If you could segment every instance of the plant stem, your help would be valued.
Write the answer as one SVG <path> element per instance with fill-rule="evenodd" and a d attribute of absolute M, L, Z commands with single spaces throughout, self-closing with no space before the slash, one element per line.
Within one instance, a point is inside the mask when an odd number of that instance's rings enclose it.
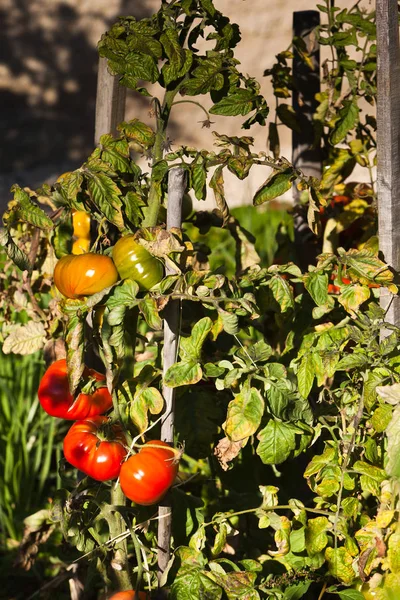
<path fill-rule="evenodd" d="M 205 114 L 207 118 L 208 121 L 210 116 L 208 112 L 200 103 L 193 100 L 180 100 L 178 101 L 173 102 L 172 106 L 174 106 L 178 104 L 186 103 L 190 103 L 195 105 L 199 107 Z"/>
<path fill-rule="evenodd" d="M 120 591 L 132 589 L 130 573 L 130 569 L 128 561 L 128 555 L 127 540 L 124 538 L 115 543 L 113 563 L 115 564 L 114 573 Z M 113 482 L 111 489 L 111 504 L 114 508 L 107 518 L 111 538 L 121 536 L 126 530 L 126 525 L 117 507 L 125 506 L 126 499 L 119 484 Z"/>
<path fill-rule="evenodd" d="M 133 527 L 130 530 L 131 537 L 134 545 L 137 564 L 137 576 L 135 589 L 138 596 L 140 590 L 143 573 L 143 565 L 140 546 L 138 539 L 135 533 Z"/>
<path fill-rule="evenodd" d="M 219 516 L 218 520 L 214 520 L 209 522 L 203 523 L 203 527 L 210 526 L 224 518 L 228 519 L 235 516 L 241 516 L 241 515 L 254 513 L 258 511 L 266 511 L 264 512 L 279 510 L 288 510 L 288 509 L 293 511 L 293 507 L 289 505 L 278 505 L 276 506 L 268 506 L 264 507 L 260 506 L 255 508 L 249 509 L 244 510 L 231 513 L 227 513 Z M 303 507 L 303 511 L 304 510 L 313 514 L 317 514 L 329 517 L 334 513 L 318 509 L 314 509 Z"/>

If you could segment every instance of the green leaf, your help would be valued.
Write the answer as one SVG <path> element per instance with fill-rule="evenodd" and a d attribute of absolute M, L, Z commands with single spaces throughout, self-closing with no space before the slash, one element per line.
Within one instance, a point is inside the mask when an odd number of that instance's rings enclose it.
<path fill-rule="evenodd" d="M 386 474 L 384 470 L 378 467 L 369 464 L 363 461 L 356 461 L 353 466 L 353 470 L 362 475 L 365 475 L 376 481 L 380 483 L 386 479 Z"/>
<path fill-rule="evenodd" d="M 11 209 L 15 216 L 18 220 L 32 224 L 32 225 L 41 229 L 51 229 L 55 226 L 52 221 L 40 207 L 35 203 L 27 192 L 15 184 L 11 189 L 14 193 L 14 200 L 17 204 L 15 206 L 13 201 Z"/>
<path fill-rule="evenodd" d="M 257 575 L 256 573 L 247 571 L 240 571 L 225 573 L 221 573 L 214 570 L 209 576 L 213 578 L 225 591 L 228 600 L 234 600 L 238 599 L 245 600 L 260 600 L 260 597 L 254 586 Z"/>
<path fill-rule="evenodd" d="M 121 209 L 122 203 L 120 197 L 121 191 L 111 178 L 103 173 L 86 170 L 84 175 L 87 179 L 88 192 L 92 201 L 103 215 L 121 231 L 125 230 Z"/>
<path fill-rule="evenodd" d="M 16 266 L 23 271 L 28 270 L 26 271 L 32 272 L 32 266 L 30 262 L 28 257 L 23 250 L 20 249 L 14 241 L 9 232 L 5 229 L 1 228 L 0 231 L 0 244 L 4 249 L 9 258 L 13 261 Z"/>
<path fill-rule="evenodd" d="M 341 591 L 335 593 L 339 596 L 341 600 L 365 600 L 365 597 L 363 593 L 357 590 L 349 589 Z"/>
<path fill-rule="evenodd" d="M 348 312 L 351 314 L 356 315 L 359 309 L 361 304 L 368 300 L 370 297 L 370 289 L 366 286 L 358 285 L 352 284 L 354 285 L 348 285 L 343 287 L 341 293 L 338 298 L 338 300 L 346 310 Z"/>
<path fill-rule="evenodd" d="M 155 298 L 148 296 L 138 304 L 140 312 L 141 312 L 148 326 L 153 330 L 157 331 L 162 330 L 163 326 L 163 322 L 158 312 L 157 302 Z"/>
<path fill-rule="evenodd" d="M 328 563 L 328 568 L 331 575 L 342 581 L 346 584 L 351 584 L 356 577 L 355 571 L 352 569 L 353 558 L 344 547 L 341 547 L 336 549 L 328 547 L 325 553 L 325 557 Z"/>
<path fill-rule="evenodd" d="M 389 475 L 400 480 L 400 406 L 397 406 L 394 411 L 391 421 L 386 429 L 387 443 L 387 453 L 388 461 L 386 466 L 386 470 Z"/>
<path fill-rule="evenodd" d="M 312 582 L 302 582 L 294 585 L 291 585 L 285 588 L 284 595 L 284 600 L 299 600 L 304 597 L 308 590 Z"/>
<path fill-rule="evenodd" d="M 326 446 L 323 453 L 320 455 L 315 455 L 310 462 L 307 467 L 304 473 L 304 477 L 308 478 L 320 472 L 323 467 L 333 462 L 337 462 L 337 457 L 335 448 L 331 446 Z"/>
<path fill-rule="evenodd" d="M 199 200 L 204 200 L 206 196 L 206 185 L 207 171 L 205 166 L 203 162 L 198 160 L 194 163 L 192 163 L 192 183 L 195 193 L 196 198 Z"/>
<path fill-rule="evenodd" d="M 302 358 L 298 370 L 297 375 L 298 385 L 299 391 L 303 398 L 307 398 L 311 391 L 313 385 L 315 374 L 315 369 L 313 357 L 313 353 L 308 351 Z"/>
<path fill-rule="evenodd" d="M 148 411 L 153 415 L 160 414 L 164 406 L 164 400 L 159 390 L 154 387 L 147 387 L 143 384 L 139 385 L 135 393 L 133 401 L 130 406 L 129 414 L 132 421 L 137 428 L 139 433 L 143 432 L 147 429 L 149 424 L 148 417 Z"/>
<path fill-rule="evenodd" d="M 197 322 L 193 327 L 191 335 L 187 338 L 181 337 L 180 342 L 180 349 L 182 357 L 187 360 L 188 359 L 195 361 L 199 361 L 201 357 L 201 353 L 203 345 L 207 338 L 213 326 L 212 320 L 208 317 L 204 317 Z"/>
<path fill-rule="evenodd" d="M 305 275 L 303 279 L 305 287 L 318 307 L 325 305 L 328 301 L 328 275 L 319 271 L 311 271 Z"/>
<path fill-rule="evenodd" d="M 295 111 L 292 106 L 282 103 L 278 105 L 276 111 L 278 116 L 282 123 L 294 131 L 300 134 L 300 126 L 297 120 Z"/>
<path fill-rule="evenodd" d="M 117 66 L 117 71 L 121 74 L 128 74 L 134 78 L 154 83 L 158 80 L 159 76 L 156 60 L 150 55 L 137 52 L 129 52 L 125 57 L 125 61 L 122 67 Z"/>
<path fill-rule="evenodd" d="M 295 425 L 274 420 L 271 419 L 265 428 L 260 431 L 257 437 L 259 441 L 257 452 L 264 464 L 280 464 L 286 460 L 296 448 L 296 435 L 303 433 Z"/>
<path fill-rule="evenodd" d="M 281 312 L 284 313 L 289 309 L 294 307 L 294 302 L 293 291 L 287 280 L 277 274 L 272 276 L 270 280 L 268 281 L 268 285 L 272 292 L 274 298 L 279 306 Z"/>
<path fill-rule="evenodd" d="M 255 98 L 253 90 L 243 89 L 237 89 L 234 93 L 230 94 L 215 104 L 209 111 L 212 114 L 228 116 L 236 116 L 240 115 L 245 116 L 254 108 L 254 102 Z"/>
<path fill-rule="evenodd" d="M 339 118 L 330 136 L 330 141 L 333 146 L 343 141 L 348 133 L 357 125 L 359 118 L 359 108 L 357 104 L 357 98 L 355 97 L 351 100 L 345 100 L 343 103 L 343 108 L 339 112 Z"/>
<path fill-rule="evenodd" d="M 124 121 L 118 125 L 118 130 L 122 132 L 126 136 L 130 139 L 147 148 L 153 146 L 155 139 L 155 134 L 153 130 L 147 125 L 135 118 L 128 122 Z"/>
<path fill-rule="evenodd" d="M 259 391 L 255 388 L 250 388 L 249 385 L 245 385 L 240 393 L 228 405 L 227 417 L 225 422 L 223 428 L 228 437 L 233 441 L 240 441 L 249 437 L 255 433 L 260 425 L 264 410 L 264 401 Z"/>
<path fill-rule="evenodd" d="M 371 418 L 371 424 L 373 428 L 374 428 L 376 432 L 381 433 L 386 430 L 387 426 L 388 426 L 392 419 L 392 408 L 389 404 L 384 404 L 377 407 L 373 414 Z"/>
<path fill-rule="evenodd" d="M 198 67 L 193 70 L 192 77 L 185 82 L 183 88 L 182 88 L 187 95 L 192 96 L 209 93 L 212 89 L 218 91 L 222 89 L 224 84 L 224 77 L 221 71 L 223 70 L 222 60 L 218 55 L 210 58 L 202 59 Z"/>
<path fill-rule="evenodd" d="M 175 579 L 171 587 L 170 596 L 171 600 L 197 600 L 201 598 L 204 600 L 221 600 L 223 590 L 209 578 L 199 570 L 193 570 Z"/>
<path fill-rule="evenodd" d="M 253 199 L 253 204 L 256 206 L 260 205 L 267 201 L 277 198 L 287 191 L 291 189 L 293 181 L 296 179 L 296 174 L 292 168 L 288 168 L 281 172 L 274 172 L 259 189 L 256 193 Z"/>
<path fill-rule="evenodd" d="M 307 525 L 305 531 L 305 541 L 307 550 L 310 555 L 316 554 L 322 551 L 328 544 L 328 538 L 327 531 L 331 529 L 331 525 L 326 517 L 321 516 L 307 521 Z"/>
<path fill-rule="evenodd" d="M 202 379 L 202 371 L 200 363 L 199 363 L 194 360 L 188 359 L 172 365 L 167 371 L 164 378 L 164 384 L 173 388 L 185 385 L 193 385 Z"/>
<path fill-rule="evenodd" d="M 238 316 L 233 313 L 228 312 L 219 307 L 218 313 L 221 318 L 222 324 L 223 324 L 223 328 L 225 332 L 231 335 L 236 335 L 239 331 L 239 320 Z"/>
<path fill-rule="evenodd" d="M 344 358 L 340 360 L 336 367 L 336 370 L 346 370 L 363 367 L 367 364 L 369 359 L 365 354 L 359 353 L 355 353 L 344 356 Z"/>

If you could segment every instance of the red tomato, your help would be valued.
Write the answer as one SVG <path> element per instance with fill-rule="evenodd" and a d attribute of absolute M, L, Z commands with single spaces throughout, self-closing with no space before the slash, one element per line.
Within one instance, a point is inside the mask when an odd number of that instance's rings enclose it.
<path fill-rule="evenodd" d="M 111 258 L 107 256 L 93 253 L 87 253 L 78 255 L 67 255 L 63 257 L 57 262 L 54 272 L 54 282 L 59 291 L 68 298 L 77 298 L 94 294 L 114 284 L 118 279 L 118 272 Z"/>
<path fill-rule="evenodd" d="M 117 478 L 120 472 L 122 462 L 127 452 L 125 448 L 126 440 L 120 425 L 110 423 L 110 418 L 103 416 L 94 416 L 74 423 L 64 439 L 64 455 L 66 460 L 75 467 L 94 479 L 100 481 L 104 481 Z"/>
<path fill-rule="evenodd" d="M 149 600 L 150 596 L 147 592 L 141 591 L 135 596 L 135 591 L 133 590 L 130 590 L 126 591 L 118 592 L 112 596 L 109 600 Z"/>
<path fill-rule="evenodd" d="M 112 407 L 112 398 L 106 386 L 99 387 L 88 394 L 81 392 L 76 399 L 70 393 L 68 380 L 66 359 L 60 359 L 51 364 L 43 376 L 40 383 L 38 391 L 38 397 L 41 405 L 46 412 L 52 416 L 66 419 L 79 420 L 105 413 Z M 83 375 L 84 378 L 92 378 L 94 381 L 101 382 L 105 381 L 105 377 L 96 371 L 91 369 L 85 368 Z"/>
<path fill-rule="evenodd" d="M 165 442 L 154 440 L 144 445 L 140 452 L 132 456 L 122 465 L 120 475 L 120 485 L 125 495 L 131 500 L 140 505 L 150 505 L 159 501 L 164 495 L 174 482 L 178 469 L 178 464 L 175 458 L 175 454 L 169 445 Z M 149 447 L 153 444 L 159 446 L 164 446 L 161 448 Z"/>

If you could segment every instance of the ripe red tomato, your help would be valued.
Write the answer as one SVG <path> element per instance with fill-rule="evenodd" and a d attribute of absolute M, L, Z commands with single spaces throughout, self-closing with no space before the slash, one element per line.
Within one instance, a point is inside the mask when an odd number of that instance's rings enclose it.
<path fill-rule="evenodd" d="M 137 282 L 141 290 L 147 291 L 160 281 L 163 277 L 164 272 L 162 263 L 156 257 L 151 254 L 139 243 L 135 241 L 134 236 L 131 234 L 120 238 L 114 246 L 112 255 L 114 262 L 119 274 L 122 279 L 129 278 Z"/>
<path fill-rule="evenodd" d="M 80 393 L 75 400 L 71 394 L 69 388 L 66 359 L 60 359 L 51 364 L 43 376 L 40 383 L 38 391 L 38 397 L 41 405 L 46 412 L 52 416 L 66 419 L 79 420 L 105 413 L 112 407 L 112 398 L 106 386 L 94 387 L 92 393 Z M 105 377 L 96 371 L 91 369 L 85 368 L 83 376 L 86 380 L 92 378 L 93 382 L 105 382 Z"/>
<path fill-rule="evenodd" d="M 144 445 L 140 452 L 132 456 L 122 465 L 120 475 L 120 485 L 125 495 L 131 500 L 138 504 L 145 505 L 150 505 L 159 501 L 164 495 L 174 482 L 178 469 L 178 465 L 173 451 L 167 443 L 158 440 L 154 440 Z M 152 444 L 164 447 L 160 448 L 149 447 Z"/>
<path fill-rule="evenodd" d="M 149 600 L 150 596 L 147 592 L 141 591 L 140 590 L 136 596 L 135 595 L 135 591 L 133 590 L 128 590 L 126 591 L 118 592 L 112 596 L 109 600 Z"/>
<path fill-rule="evenodd" d="M 107 256 L 93 253 L 88 253 L 79 255 L 67 255 L 63 257 L 57 262 L 54 272 L 54 281 L 56 286 L 61 293 L 68 298 L 78 298 L 82 296 L 92 295 L 114 284 L 118 279 L 118 273 L 111 258 Z"/>
<path fill-rule="evenodd" d="M 110 418 L 98 415 L 84 420 L 76 421 L 72 426 L 65 437 L 63 446 L 65 459 L 72 465 L 94 479 L 100 481 L 104 481 L 117 478 L 120 472 L 122 461 L 126 455 L 126 440 L 120 425 L 110 423 Z"/>

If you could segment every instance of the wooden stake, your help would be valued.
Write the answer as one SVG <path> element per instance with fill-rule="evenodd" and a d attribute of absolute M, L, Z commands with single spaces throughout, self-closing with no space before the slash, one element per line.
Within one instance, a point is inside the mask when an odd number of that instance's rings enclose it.
<path fill-rule="evenodd" d="M 398 272 L 400 268 L 400 187 L 399 183 L 400 173 L 400 63 L 398 17 L 398 5 L 397 0 L 376 0 L 377 31 L 377 83 L 378 89 L 377 106 L 377 174 L 378 212 L 379 242 L 380 248 L 385 261 Z M 387 311 L 386 320 L 393 324 L 400 326 L 400 298 L 393 295 L 382 287 L 380 300 L 381 306 Z"/>
<path fill-rule="evenodd" d="M 178 300 L 169 302 L 165 309 L 164 330 L 163 376 L 170 366 L 176 362 L 178 350 L 179 336 L 180 305 Z M 168 188 L 167 229 L 176 228 L 181 228 L 182 220 L 182 201 L 186 186 L 185 169 L 178 167 L 169 171 Z M 168 497 L 159 504 L 158 547 L 158 576 L 159 582 L 169 562 L 170 554 L 170 549 L 172 518 L 172 508 Z M 165 402 L 164 415 L 161 426 L 161 439 L 173 445 L 174 435 L 175 389 L 163 385 L 163 395 Z M 166 266 L 166 275 L 173 272 Z"/>
<path fill-rule="evenodd" d="M 115 135 L 117 134 L 117 125 L 124 120 L 125 112 L 126 88 L 120 85 L 118 81 L 118 77 L 111 75 L 108 70 L 106 58 L 100 57 L 99 59 L 97 89 L 96 104 L 95 137 L 95 145 L 99 143 L 101 135 L 108 133 Z"/>
<path fill-rule="evenodd" d="M 320 24 L 320 16 L 317 10 L 293 12 L 293 37 L 303 38 L 310 56 L 313 68 L 309 67 L 300 56 L 298 52 L 294 49 L 293 70 L 294 89 L 292 99 L 292 104 L 300 130 L 292 132 L 292 162 L 295 167 L 301 169 L 305 175 L 320 179 L 322 174 L 322 163 L 320 146 L 314 147 L 314 139 L 313 116 L 319 103 L 315 97 L 320 90 L 320 56 L 319 47 L 313 31 Z M 310 230 L 305 216 L 300 212 L 294 214 L 294 226 L 296 253 L 301 267 L 307 269 L 308 265 L 315 263 L 317 251 L 314 236 Z M 295 203 L 299 203 L 301 192 L 293 185 L 293 198 Z"/>

